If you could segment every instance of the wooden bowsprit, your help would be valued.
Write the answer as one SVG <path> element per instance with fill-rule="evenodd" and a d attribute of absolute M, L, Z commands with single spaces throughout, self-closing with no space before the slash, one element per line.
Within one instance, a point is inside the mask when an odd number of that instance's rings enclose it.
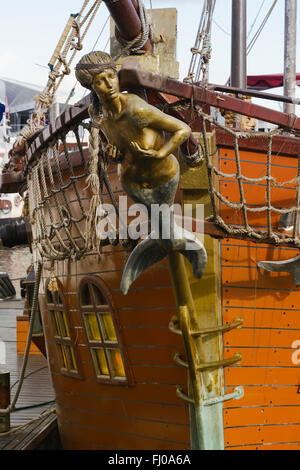
<path fill-rule="evenodd" d="M 185 363 L 178 354 L 173 358 L 177 364 L 188 369 L 188 396 L 177 386 L 177 396 L 189 403 L 190 415 L 191 450 L 224 450 L 222 411 L 223 402 L 232 399 L 240 399 L 243 395 L 243 389 L 239 386 L 233 393 L 226 395 L 221 394 L 217 384 L 213 383 L 210 371 L 241 362 L 241 357 L 240 353 L 229 359 L 213 362 L 207 362 L 205 345 L 203 343 L 203 336 L 210 334 L 219 334 L 240 326 L 244 321 L 240 319 L 230 325 L 223 327 L 214 327 L 206 329 L 200 328 L 199 315 L 196 310 L 182 255 L 178 253 L 169 253 L 168 258 L 169 272 L 171 277 L 178 310 L 180 330 L 173 321 L 169 324 L 172 332 L 182 335 L 187 359 Z"/>

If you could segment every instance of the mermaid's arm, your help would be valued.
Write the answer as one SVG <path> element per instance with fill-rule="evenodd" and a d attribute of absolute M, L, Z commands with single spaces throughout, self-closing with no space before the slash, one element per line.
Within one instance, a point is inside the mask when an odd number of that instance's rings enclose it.
<path fill-rule="evenodd" d="M 142 156 L 156 158 L 165 158 L 176 150 L 189 136 L 191 132 L 191 128 L 186 124 L 180 120 L 166 114 L 149 104 L 138 98 L 137 106 L 134 106 L 132 110 L 133 115 L 137 117 L 137 121 L 143 124 L 143 127 L 148 127 L 160 131 L 168 132 L 172 134 L 170 138 L 163 144 L 159 150 L 149 149 L 143 149 L 135 142 L 131 142 L 131 147 Z"/>

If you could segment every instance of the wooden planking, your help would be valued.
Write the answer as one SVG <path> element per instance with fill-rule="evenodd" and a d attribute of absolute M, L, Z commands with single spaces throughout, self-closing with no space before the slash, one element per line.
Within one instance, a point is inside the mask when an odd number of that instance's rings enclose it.
<path fill-rule="evenodd" d="M 241 171 L 243 175 L 251 178 L 258 178 L 266 176 L 266 155 L 262 153 L 251 153 L 244 151 L 240 152 L 241 166 Z M 271 168 L 271 175 L 281 184 L 294 178 L 297 177 L 297 164 L 296 159 L 292 158 L 273 156 Z M 243 181 L 244 196 L 248 206 L 255 205 L 262 206 L 266 206 L 266 181 L 256 183 Z M 281 208 L 284 207 L 290 207 L 294 205 L 296 193 L 295 184 L 289 184 L 282 187 L 271 187 L 271 201 L 273 206 Z M 238 184 L 236 178 L 222 176 L 219 180 L 219 189 L 223 196 L 231 202 L 240 203 L 240 196 Z M 227 174 L 233 174 L 237 171 L 235 160 L 234 151 L 229 149 L 225 151 L 221 149 L 219 164 L 221 171 Z M 221 205 L 221 212 L 222 216 L 226 222 L 236 224 L 243 223 L 242 211 L 231 209 L 223 203 Z M 248 212 L 248 219 L 250 224 L 261 226 L 266 226 L 266 212 Z M 277 213 L 272 213 L 272 222 L 274 225 L 278 224 L 280 215 Z"/>
<path fill-rule="evenodd" d="M 91 438 L 87 441 L 85 438 L 85 433 L 75 432 L 76 434 L 73 433 L 69 425 L 67 431 L 64 422 L 61 426 L 61 433 L 63 444 L 64 449 L 79 450 L 92 450 L 90 449 L 97 450 L 119 450 L 117 446 L 114 446 L 108 443 L 105 445 L 95 441 L 95 439 Z"/>
<path fill-rule="evenodd" d="M 244 395 L 241 399 L 229 401 L 224 404 L 224 408 L 239 408 L 253 406 L 259 407 L 262 406 L 294 406 L 299 404 L 299 394 L 297 394 L 298 386 L 272 386 L 264 385 L 250 386 L 244 385 Z M 226 392 L 230 394 L 233 390 L 233 386 L 230 387 L 226 386 Z"/>
<path fill-rule="evenodd" d="M 233 408 L 224 410 L 224 426 L 240 426 L 242 422 L 247 423 L 248 426 L 258 425 L 277 424 L 279 423 L 284 424 L 295 424 L 300 422 L 300 401 L 299 405 L 291 406 L 278 406 L 256 407 Z"/>
<path fill-rule="evenodd" d="M 163 404 L 182 405 L 182 401 L 176 395 L 176 391 L 173 384 L 147 383 L 135 383 L 133 387 L 120 386 L 116 387 L 107 385 L 102 385 L 94 380 L 90 379 L 85 383 L 79 380 L 75 383 L 75 379 L 68 378 L 56 373 L 52 375 L 55 390 L 60 391 L 76 390 L 76 393 L 82 396 L 82 400 L 85 401 L 87 397 L 91 396 L 94 397 L 108 397 L 112 398 L 133 400 L 133 401 L 158 403 Z"/>
<path fill-rule="evenodd" d="M 224 339 L 224 345 L 227 347 L 233 347 L 272 348 L 291 348 L 294 341 L 300 338 L 300 331 L 291 329 L 265 328 L 258 328 L 242 328 L 230 331 L 226 335 Z M 292 358 L 290 364 L 292 367 Z"/>
<path fill-rule="evenodd" d="M 122 336 L 125 342 L 129 346 L 138 345 L 157 346 L 161 346 L 182 347 L 183 343 L 181 336 L 177 335 L 173 333 L 167 328 L 162 327 L 160 328 L 153 327 L 143 328 L 145 327 L 136 328 L 134 327 L 130 328 L 122 327 Z"/>
<path fill-rule="evenodd" d="M 292 362 L 293 342 L 299 338 L 299 296 L 298 289 L 293 283 L 291 276 L 286 273 L 269 273 L 257 268 L 257 262 L 264 260 L 284 260 L 297 256 L 298 251 L 292 248 L 275 248 L 269 245 L 256 245 L 250 242 L 225 239 L 221 244 L 223 323 L 230 323 L 237 317 L 244 318 L 243 328 L 224 334 L 224 356 L 229 357 L 239 351 L 243 356 L 241 365 L 225 368 L 225 380 L 226 392 L 230 393 L 236 385 L 244 385 L 245 396 L 239 400 L 233 400 L 224 404 L 225 447 L 229 449 L 299 449 L 300 413 L 300 396 L 297 392 L 300 381 L 299 367 Z M 265 155 L 241 152 L 242 171 L 246 176 L 257 177 L 264 175 Z M 291 179 L 295 176 L 297 162 L 293 158 L 273 157 L 272 174 L 281 181 Z M 266 187 L 265 183 L 244 185 L 247 202 L 251 204 L 262 204 L 265 197 Z M 277 188 L 271 191 L 276 204 L 283 206 L 291 205 L 291 199 L 295 193 L 294 188 Z M 230 200 L 239 199 L 236 182 L 222 178 L 221 186 L 223 193 Z M 221 151 L 221 171 L 235 172 L 235 166 L 232 151 Z M 241 219 L 235 210 L 224 209 L 222 204 L 222 215 L 226 215 L 230 221 Z M 265 213 L 250 215 L 249 220 L 265 226 Z"/>
<path fill-rule="evenodd" d="M 248 426 L 228 428 L 224 429 L 225 446 L 238 446 L 250 444 L 270 444 L 274 442 L 280 442 L 278 443 L 288 442 L 286 443 L 299 441 L 300 429 L 300 424 L 288 424 L 282 425 L 278 424 L 276 425 Z"/>
<path fill-rule="evenodd" d="M 66 448 L 148 448 L 189 448 L 188 416 L 187 407 L 176 395 L 176 384 L 186 385 L 186 371 L 176 365 L 173 360 L 174 352 L 183 350 L 182 339 L 171 332 L 168 327 L 169 321 L 177 313 L 168 271 L 165 261 L 146 271 L 135 283 L 125 298 L 120 292 L 120 284 L 122 272 L 128 253 L 118 247 L 104 247 L 100 266 L 99 260 L 93 256 L 88 256 L 77 262 L 68 262 L 58 263 L 57 269 L 58 279 L 62 282 L 68 308 L 71 325 L 71 335 L 77 347 L 80 370 L 80 379 L 63 376 L 59 368 L 52 327 L 46 307 L 44 295 L 40 295 L 41 305 L 53 381 L 60 410 L 58 421 L 64 444 Z M 78 284 L 86 274 L 98 275 L 109 288 L 114 305 L 126 356 L 129 362 L 131 380 L 130 387 L 125 386 L 103 385 L 96 378 L 93 363 L 82 324 L 82 317 L 78 309 Z M 148 429 L 153 430 L 151 439 L 147 436 Z M 184 438 L 179 435 L 185 427 Z M 173 433 L 173 442 L 168 435 Z M 119 432 L 125 425 L 126 431 Z M 43 280 L 44 286 L 48 272 Z M 92 419 L 94 426 L 90 426 Z M 87 444 L 88 437 L 91 443 Z M 134 429 L 135 435 L 131 435 Z"/>
<path fill-rule="evenodd" d="M 128 357 L 132 365 L 174 365 L 174 355 L 179 352 L 184 360 L 185 354 L 183 345 L 174 347 L 158 346 L 155 347 L 151 346 L 130 346 L 130 344 L 127 348 Z"/>
<path fill-rule="evenodd" d="M 121 432 L 125 434 L 133 434 L 148 438 L 180 443 L 183 442 L 188 443 L 189 435 L 188 425 L 172 423 L 168 423 L 161 421 L 156 421 L 152 418 L 151 420 L 136 418 L 125 416 L 120 416 L 116 414 L 110 414 L 106 413 L 102 414 L 95 410 L 88 412 L 84 410 L 77 410 L 75 415 L 73 408 L 57 403 L 57 414 L 59 418 L 80 426 L 85 426 L 88 422 L 88 427 L 97 430 L 112 432 Z"/>
<path fill-rule="evenodd" d="M 174 422 L 178 424 L 182 424 L 188 427 L 189 425 L 189 413 L 188 408 L 185 404 L 176 406 L 172 405 L 163 405 L 155 403 L 143 403 L 143 406 L 141 407 L 136 406 L 136 403 L 127 400 L 123 402 L 126 415 L 131 417 L 147 419 L 151 419 L 168 422 L 170 423 Z"/>
<path fill-rule="evenodd" d="M 299 297 L 299 293 L 297 290 L 291 291 L 281 291 L 275 288 L 273 290 L 269 289 L 256 287 L 257 288 L 245 288 L 241 286 L 230 287 L 232 286 L 227 286 L 223 290 L 224 307 L 243 307 L 244 305 L 253 309 L 258 308 L 281 308 L 282 310 L 289 309 L 298 309 L 299 305 L 298 301 Z"/>
<path fill-rule="evenodd" d="M 142 365 L 132 365 L 132 371 L 135 378 L 136 383 L 153 383 L 157 382 L 161 384 L 173 384 L 175 389 L 176 384 L 186 384 L 187 380 L 187 372 L 185 368 L 174 365 L 164 366 L 163 365 L 159 366 L 150 365 L 146 366 Z"/>
<path fill-rule="evenodd" d="M 142 401 L 119 399 L 114 399 L 109 396 L 105 397 L 101 396 L 89 396 L 85 401 L 85 410 L 91 412 L 95 410 L 99 413 L 110 415 L 114 415 L 125 416 L 133 418 L 159 421 L 167 423 L 184 424 L 182 425 L 188 426 L 189 419 L 188 414 L 188 407 L 184 404 L 180 405 L 164 404 Z M 67 402 L 69 407 L 77 408 L 81 408 L 82 404 L 83 396 L 74 392 L 58 391 L 57 396 L 58 402 L 62 403 Z"/>
<path fill-rule="evenodd" d="M 252 445 L 234 446 L 236 447 L 227 446 L 226 449 L 229 450 L 261 450 L 265 451 L 271 450 L 269 451 L 280 450 L 299 450 L 300 448 L 300 443 L 298 442 L 292 442 L 290 443 L 272 443 Z"/>
<path fill-rule="evenodd" d="M 75 449 L 94 449 L 101 446 L 105 449 L 115 448 L 117 442 L 117 450 L 133 449 L 146 450 L 189 450 L 189 432 L 185 437 L 184 442 L 179 443 L 170 439 L 164 440 L 154 437 L 150 437 L 142 435 L 138 435 L 133 432 L 125 432 L 121 430 L 107 430 L 105 424 L 101 431 L 98 428 L 98 432 L 96 435 L 96 428 L 88 425 L 82 425 L 75 423 L 61 417 L 61 423 L 60 432 L 64 447 L 72 445 L 68 437 L 73 435 L 77 441 Z M 143 429 L 144 430 L 148 429 L 145 422 Z M 101 437 L 97 442 L 96 436 Z M 81 436 L 79 441 L 79 436 Z"/>
<path fill-rule="evenodd" d="M 275 385 L 282 386 L 280 385 L 297 386 L 300 382 L 300 370 L 298 366 L 290 367 L 275 367 L 271 366 L 263 367 L 239 366 L 227 368 L 225 370 L 225 380 L 227 386 L 250 385 Z M 295 397 L 295 403 L 300 401 L 300 397 Z"/>
<path fill-rule="evenodd" d="M 288 348 L 265 348 L 261 347 L 257 348 L 251 347 L 231 347 L 224 349 L 224 357 L 227 358 L 231 357 L 238 352 L 242 354 L 242 363 L 252 367 L 267 367 L 271 364 L 276 367 L 291 367 L 292 363 L 292 356 L 296 349 Z"/>
<path fill-rule="evenodd" d="M 229 323 L 233 321 L 238 316 L 244 319 L 243 327 L 269 328 L 272 328 L 277 325 L 280 325 L 282 329 L 290 328 L 297 329 L 299 322 L 299 311 L 295 309 L 282 309 L 279 307 L 267 307 L 262 309 L 243 306 L 235 308 L 223 308 L 223 319 L 224 323 L 228 322 Z"/>

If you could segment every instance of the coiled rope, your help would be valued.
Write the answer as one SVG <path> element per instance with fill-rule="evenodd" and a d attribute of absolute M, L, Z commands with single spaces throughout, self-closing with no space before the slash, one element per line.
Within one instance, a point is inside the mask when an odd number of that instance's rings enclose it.
<path fill-rule="evenodd" d="M 153 31 L 147 12 L 146 8 L 141 0 L 137 0 L 138 4 L 140 21 L 141 21 L 141 31 L 139 35 L 135 38 L 131 40 L 127 40 L 122 37 L 118 30 L 115 26 L 115 36 L 119 43 L 123 46 L 122 53 L 117 56 L 115 60 L 122 55 L 142 54 L 146 52 L 141 50 L 146 43 L 149 37 L 152 44 L 154 39 Z"/>

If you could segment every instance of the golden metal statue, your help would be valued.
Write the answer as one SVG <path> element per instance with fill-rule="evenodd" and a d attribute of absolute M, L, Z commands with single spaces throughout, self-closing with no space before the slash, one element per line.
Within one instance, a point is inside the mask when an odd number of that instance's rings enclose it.
<path fill-rule="evenodd" d="M 85 55 L 76 66 L 76 77 L 82 85 L 92 91 L 93 103 L 90 112 L 92 119 L 97 122 L 96 127 L 101 128 L 108 142 L 117 148 L 123 157 L 120 170 L 120 180 L 124 189 L 134 201 L 144 204 L 149 212 L 152 204 L 168 204 L 171 208 L 179 180 L 179 164 L 172 153 L 189 137 L 191 130 L 189 126 L 177 119 L 162 112 L 135 94 L 120 92 L 118 76 L 116 70 L 116 65 L 108 54 L 99 51 Z M 176 226 L 173 210 L 168 221 L 163 218 L 151 234 L 136 247 L 131 254 L 125 267 L 120 290 L 125 294 L 134 280 L 146 269 L 153 264 L 161 260 L 172 251 L 181 252 L 192 263 L 194 274 L 198 277 L 202 277 L 206 264 L 206 253 L 202 243 L 191 233 Z M 162 234 L 169 231 L 162 231 L 167 222 L 171 227 L 169 239 L 163 239 Z M 194 243 L 194 249 L 186 250 L 186 242 Z M 171 135 L 166 141 L 164 135 L 165 131 Z M 92 147 L 97 149 L 97 144 Z"/>

